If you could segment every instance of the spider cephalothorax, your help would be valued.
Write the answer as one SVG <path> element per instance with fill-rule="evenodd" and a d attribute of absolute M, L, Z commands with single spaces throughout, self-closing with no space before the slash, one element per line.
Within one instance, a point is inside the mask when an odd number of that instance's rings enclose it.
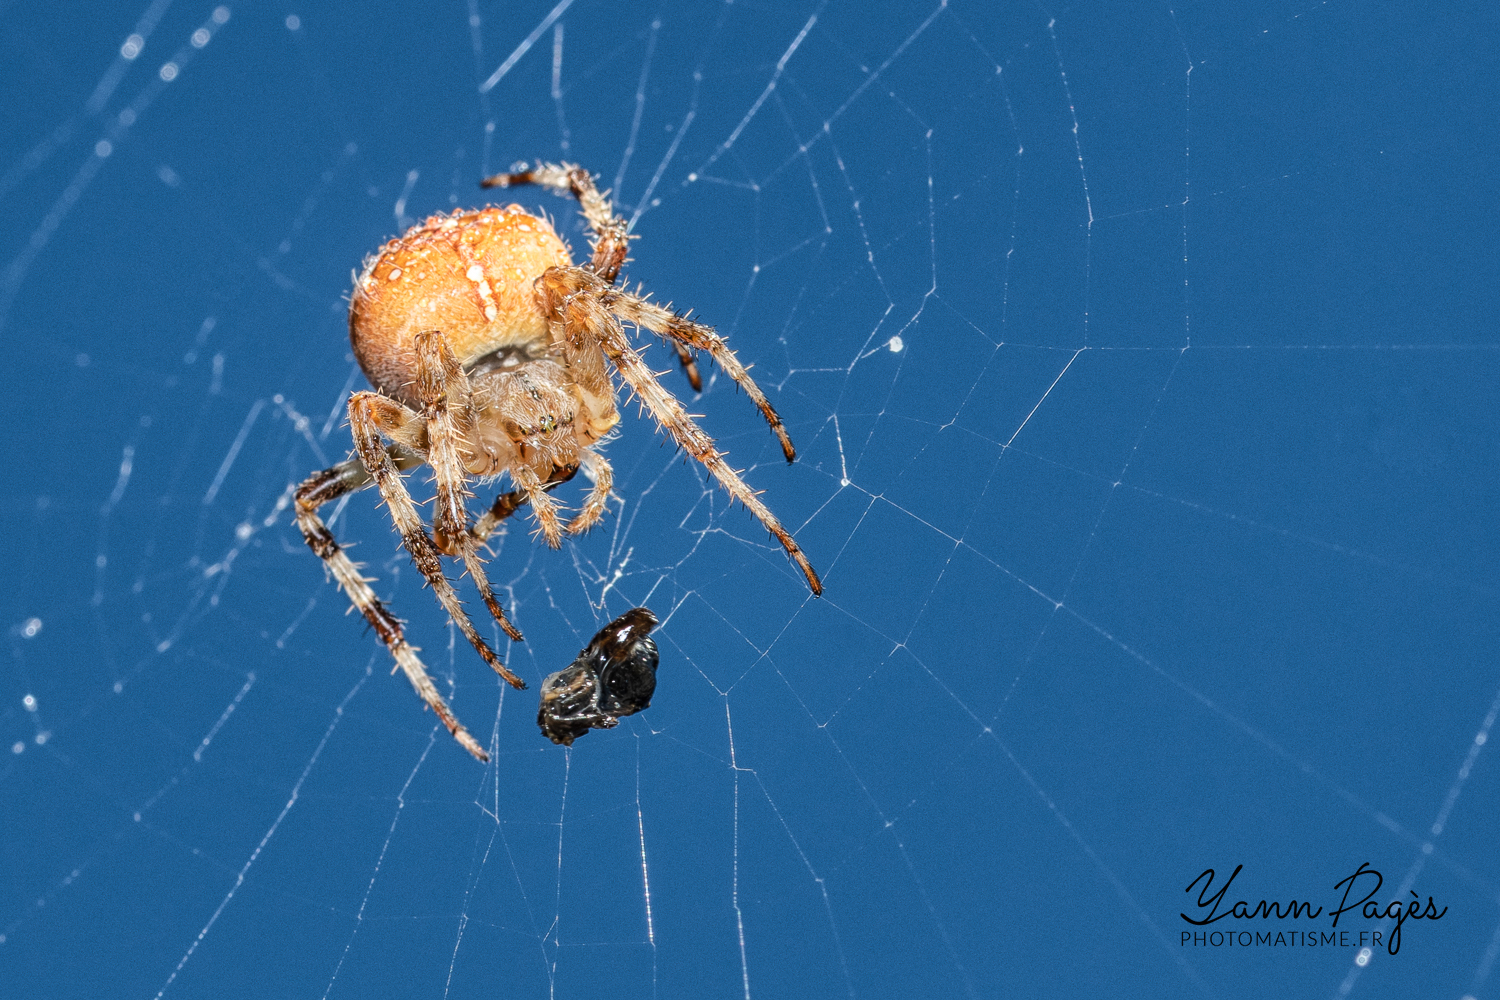
<path fill-rule="evenodd" d="M 297 519 L 306 539 L 390 650 L 416 689 L 462 745 L 481 760 L 489 757 L 449 710 L 402 631 L 316 513 L 321 504 L 374 483 L 382 494 L 407 550 L 451 617 L 486 662 L 515 687 L 525 686 L 497 657 L 469 620 L 442 568 L 442 554 L 461 560 L 494 618 L 514 641 L 522 635 L 507 619 L 484 572 L 480 549 L 499 523 L 527 503 L 542 535 L 555 548 L 564 534 L 586 531 L 604 515 L 613 471 L 597 446 L 619 421 L 613 376 L 618 373 L 667 434 L 766 526 L 802 570 L 814 594 L 822 593 L 820 580 L 796 542 L 644 362 L 622 328 L 622 321 L 657 334 L 674 348 L 694 389 L 701 388 L 693 352 L 704 349 L 759 407 L 790 462 L 796 455 L 776 411 L 714 330 L 615 286 L 631 237 L 587 172 L 576 166 L 543 164 L 533 169 L 489 178 L 485 187 L 537 184 L 577 198 L 593 235 L 592 258 L 580 266 L 547 221 L 514 205 L 433 216 L 368 259 L 351 296 L 350 329 L 355 355 L 376 391 L 354 393 L 347 406 L 356 455 L 306 480 L 296 494 Z M 469 481 L 506 473 L 514 486 L 472 525 L 465 506 Z M 432 469 L 437 492 L 429 535 L 404 484 L 402 472 L 425 465 Z M 577 514 L 564 522 L 549 491 L 585 469 L 593 485 Z"/>

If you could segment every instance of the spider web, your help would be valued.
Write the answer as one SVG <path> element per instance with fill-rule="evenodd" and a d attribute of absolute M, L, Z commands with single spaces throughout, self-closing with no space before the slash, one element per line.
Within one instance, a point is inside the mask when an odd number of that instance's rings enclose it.
<path fill-rule="evenodd" d="M 889 996 L 1132 992 L 1148 996 L 1487 994 L 1500 948 L 1495 769 L 1485 745 L 1497 715 L 1495 232 L 1490 18 L 1322 4 L 1186 7 L 665 3 L 640 13 L 602 4 L 338 5 L 288 10 L 158 1 L 83 18 L 1 4 L 5 27 L 0 328 L 10 365 L 8 660 L 1 699 L 0 982 L 12 996 L 380 995 Z M 454 708 L 495 757 L 481 768 L 437 727 L 302 543 L 287 510 L 294 484 L 347 452 L 342 404 L 362 383 L 344 336 L 348 272 L 379 242 L 429 213 L 482 202 L 476 178 L 535 157 L 580 161 L 602 177 L 639 235 L 628 277 L 723 330 L 786 419 L 801 456 L 788 468 L 750 403 L 716 370 L 692 408 L 805 547 L 828 587 L 814 600 L 775 542 L 627 408 L 607 525 L 554 553 L 513 524 L 490 567 L 528 641 L 500 647 L 533 691 L 508 692 L 445 623 L 369 493 L 340 505 L 331 523 L 403 618 Z M 1385 873 L 1383 899 L 1433 895 L 1447 916 L 1407 925 L 1400 954 L 1355 946 L 1216 948 L 1183 945 L 1184 887 L 1204 869 L 1234 870 L 1246 899 L 1325 899 L 1364 861 Z M 642 603 L 661 617 L 659 690 L 651 710 L 562 750 L 535 730 L 535 689 L 611 617 Z M 553 215 L 576 248 L 585 240 L 568 202 L 516 192 Z"/>

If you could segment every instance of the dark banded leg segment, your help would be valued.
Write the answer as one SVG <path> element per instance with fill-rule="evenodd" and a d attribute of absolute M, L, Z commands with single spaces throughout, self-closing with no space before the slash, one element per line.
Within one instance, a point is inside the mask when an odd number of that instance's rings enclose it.
<path fill-rule="evenodd" d="M 316 511 L 325 503 L 369 485 L 374 481 L 360 460 L 352 459 L 311 476 L 299 487 L 295 498 L 296 520 L 308 545 L 323 561 L 341 588 L 387 647 L 417 693 L 434 712 L 461 746 L 482 762 L 490 757 L 453 713 L 438 691 L 420 658 L 406 640 L 400 622 L 377 597 L 369 585 L 370 581 L 359 572 L 359 566 L 348 558 Z"/>
<path fill-rule="evenodd" d="M 794 461 L 796 453 L 781 419 L 770 402 L 723 339 L 714 329 L 623 289 L 602 289 L 599 294 L 603 306 L 623 321 L 655 333 L 674 347 L 681 359 L 689 348 L 705 351 L 749 395 L 778 439 L 787 462 Z M 696 368 L 689 371 L 689 379 L 693 382 Z M 694 382 L 695 390 L 702 382 Z"/>
<path fill-rule="evenodd" d="M 585 268 L 550 268 L 537 283 L 548 309 L 559 318 L 569 337 L 567 349 L 572 352 L 602 349 L 620 375 L 659 425 L 690 457 L 703 465 L 731 497 L 749 509 L 778 541 L 803 574 L 813 595 L 821 595 L 823 585 L 798 543 L 735 470 L 724 461 L 724 455 L 673 395 L 666 391 L 635 350 L 616 316 L 636 322 L 611 295 L 599 294 L 598 277 Z M 763 410 L 782 440 L 788 459 L 795 455 L 775 413 L 767 401 Z M 755 383 L 734 363 L 745 380 L 735 379 L 748 391 Z M 640 325 L 655 329 L 642 311 Z M 657 307 L 630 296 L 635 305 Z"/>
<path fill-rule="evenodd" d="M 476 521 L 469 531 L 476 542 L 483 543 L 498 529 L 501 524 L 529 502 L 529 495 L 523 490 L 518 489 L 505 492 L 497 496 L 490 509 Z M 548 492 L 569 481 L 577 474 L 578 466 L 573 466 L 555 470 L 553 476 L 542 486 Z"/>
<path fill-rule="evenodd" d="M 394 400 L 369 391 L 352 394 L 348 406 L 349 420 L 357 454 L 385 501 L 405 548 L 453 621 L 473 647 L 493 669 L 515 687 L 524 688 L 524 683 L 507 670 L 477 631 L 443 572 L 440 553 L 425 529 L 402 479 L 381 440 L 382 431 L 388 434 L 399 433 L 412 421 L 421 421 L 422 417 Z"/>
<path fill-rule="evenodd" d="M 478 553 L 478 545 L 468 531 L 465 471 L 459 451 L 459 442 L 472 430 L 473 416 L 469 403 L 470 391 L 469 381 L 440 331 L 427 331 L 415 337 L 419 393 L 422 399 L 428 434 L 428 460 L 434 470 L 437 492 L 432 532 L 439 549 L 462 560 L 491 615 L 513 641 L 523 641 L 522 633 L 508 620 L 495 595 Z M 514 687 L 525 688 L 525 684 L 505 667 L 492 663 L 503 678 Z"/>
<path fill-rule="evenodd" d="M 572 196 L 579 202 L 582 212 L 594 236 L 593 250 L 589 267 L 608 284 L 613 284 L 627 259 L 629 239 L 626 220 L 614 214 L 609 198 L 598 191 L 590 174 L 577 164 L 539 163 L 533 168 L 513 173 L 499 174 L 480 181 L 483 188 L 503 188 L 528 185 L 545 187 L 562 196 Z"/>

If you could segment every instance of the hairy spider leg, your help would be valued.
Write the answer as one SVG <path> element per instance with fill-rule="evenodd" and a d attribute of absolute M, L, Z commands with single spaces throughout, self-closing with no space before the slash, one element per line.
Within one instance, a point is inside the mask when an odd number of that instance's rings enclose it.
<path fill-rule="evenodd" d="M 458 743 L 480 761 L 488 761 L 490 757 L 454 714 L 438 691 L 415 649 L 407 642 L 400 622 L 377 597 L 369 585 L 372 580 L 359 573 L 359 565 L 351 561 L 316 512 L 323 504 L 368 486 L 374 481 L 361 459 L 351 459 L 313 475 L 300 485 L 295 496 L 296 520 L 307 544 L 325 564 L 339 585 L 386 646 L 416 692 L 434 712 Z M 419 459 L 402 453 L 396 463 L 416 465 Z"/>
<path fill-rule="evenodd" d="M 608 193 L 600 194 L 589 172 L 575 164 L 538 163 L 536 167 L 518 172 L 495 175 L 480 182 L 483 188 L 501 188 L 534 184 L 548 189 L 561 196 L 572 196 L 579 202 L 584 217 L 594 237 L 591 259 L 588 265 L 608 286 L 614 283 L 627 258 L 629 240 L 628 223 L 614 212 Z M 702 380 L 693 355 L 684 342 L 668 338 L 667 342 L 672 346 L 694 392 L 702 392 Z"/>
<path fill-rule="evenodd" d="M 484 543 L 501 524 L 515 513 L 520 507 L 529 503 L 529 494 L 519 488 L 502 493 L 497 496 L 490 509 L 474 523 L 469 532 L 476 542 Z M 543 489 L 549 492 L 569 481 L 577 474 L 578 466 L 572 466 L 565 469 L 555 470 L 553 477 L 543 484 Z"/>
<path fill-rule="evenodd" d="M 776 517 L 716 450 L 713 439 L 707 435 L 659 381 L 634 349 L 619 322 L 596 294 L 586 294 L 596 287 L 599 277 L 584 268 L 549 268 L 537 283 L 550 315 L 556 318 L 567 337 L 564 346 L 570 370 L 586 373 L 588 354 L 602 349 L 662 429 L 666 430 L 689 455 L 705 466 L 730 496 L 744 504 L 779 542 L 802 571 L 814 595 L 821 595 L 822 583 L 802 550 Z M 583 386 L 586 390 L 603 391 L 604 387 Z"/>
<path fill-rule="evenodd" d="M 526 494 L 532 509 L 532 516 L 542 537 L 550 547 L 555 549 L 561 546 L 563 527 L 558 517 L 556 503 L 546 491 L 546 486 L 534 470 L 525 465 L 517 465 L 508 470 L 511 477 Z"/>
<path fill-rule="evenodd" d="M 513 641 L 522 641 L 523 635 L 508 619 L 495 596 L 478 551 L 478 545 L 468 531 L 466 474 L 458 442 L 467 439 L 474 425 L 470 384 L 442 334 L 435 330 L 418 334 L 414 339 L 419 397 L 423 403 L 428 439 L 428 459 L 434 471 L 437 495 L 433 523 L 434 540 L 441 551 L 460 557 L 492 616 Z M 515 686 L 524 686 L 507 669 L 499 667 L 499 673 Z"/>
<path fill-rule="evenodd" d="M 474 522 L 469 531 L 476 542 L 484 543 L 502 523 L 510 517 L 521 507 L 529 502 L 529 497 L 524 491 L 517 489 L 499 494 L 488 511 Z"/>
<path fill-rule="evenodd" d="M 442 570 L 440 553 L 423 526 L 401 476 L 381 442 L 382 431 L 397 439 L 423 418 L 398 402 L 370 391 L 353 393 L 348 404 L 349 418 L 357 453 L 382 495 L 405 547 L 417 568 L 432 587 L 443 607 L 471 644 L 492 669 L 514 687 L 524 689 L 526 684 L 508 670 L 478 633 Z"/>
<path fill-rule="evenodd" d="M 778 439 L 787 462 L 793 462 L 797 454 L 778 413 L 727 344 L 714 330 L 670 309 L 651 302 L 642 296 L 622 289 L 609 288 L 599 290 L 599 298 L 602 306 L 624 321 L 657 334 L 669 343 L 684 344 L 707 351 L 711 357 L 751 398 Z"/>
<path fill-rule="evenodd" d="M 599 192 L 590 174 L 579 165 L 566 163 L 560 165 L 542 162 L 530 169 L 494 175 L 481 181 L 481 188 L 503 188 L 536 184 L 562 196 L 572 196 L 578 201 L 584 217 L 594 236 L 590 268 L 608 283 L 613 283 L 627 259 L 629 239 L 626 221 L 614 213 L 607 193 Z"/>
<path fill-rule="evenodd" d="M 590 448 L 582 452 L 582 460 L 593 477 L 593 484 L 589 494 L 579 512 L 566 526 L 565 530 L 571 534 L 580 534 L 592 528 L 606 512 L 607 499 L 613 484 L 613 467 L 604 456 Z"/>

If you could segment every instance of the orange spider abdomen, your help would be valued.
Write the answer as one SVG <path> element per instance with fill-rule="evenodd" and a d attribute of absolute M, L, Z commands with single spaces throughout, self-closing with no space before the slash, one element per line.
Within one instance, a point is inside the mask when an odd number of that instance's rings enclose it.
<path fill-rule="evenodd" d="M 571 265 L 571 252 L 547 221 L 512 205 L 434 215 L 368 257 L 351 294 L 350 337 L 356 358 L 375 389 L 410 406 L 417 406 L 415 335 L 428 330 L 440 330 L 457 358 L 464 366 L 500 348 L 526 343 L 545 344 L 549 337 L 546 318 L 532 285 L 549 267 Z"/>

